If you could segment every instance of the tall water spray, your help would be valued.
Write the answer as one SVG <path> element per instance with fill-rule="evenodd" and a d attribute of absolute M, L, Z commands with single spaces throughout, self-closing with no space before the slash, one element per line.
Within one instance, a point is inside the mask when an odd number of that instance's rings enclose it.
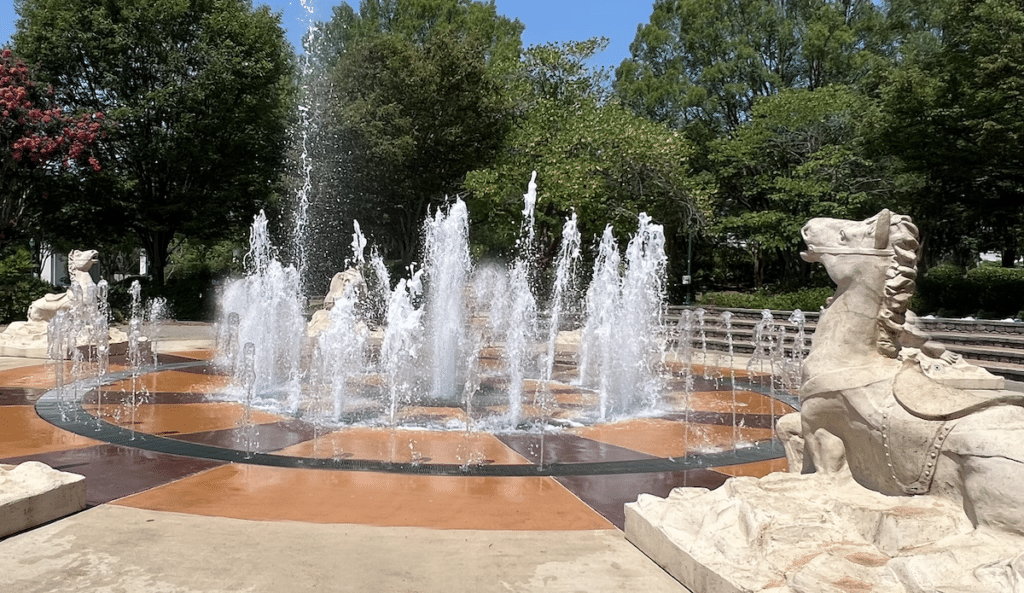
<path fill-rule="evenodd" d="M 369 331 L 361 320 L 356 309 L 358 295 L 355 285 L 350 284 L 343 295 L 335 300 L 329 314 L 329 324 L 317 337 L 316 347 L 320 357 L 321 368 L 316 369 L 324 389 L 329 389 L 331 406 L 328 419 L 332 422 L 340 421 L 351 394 L 348 385 L 351 379 L 363 373 L 366 367 L 365 347 Z"/>
<path fill-rule="evenodd" d="M 587 317 L 582 336 L 580 348 L 580 381 L 582 385 L 594 387 L 599 391 L 599 418 L 606 419 L 618 393 L 618 387 L 612 384 L 614 380 L 613 362 L 615 345 L 611 338 L 615 329 L 621 296 L 619 268 L 620 256 L 612 228 L 609 224 L 603 231 L 594 265 L 592 281 L 586 294 L 586 309 Z"/>
<path fill-rule="evenodd" d="M 508 375 L 508 385 L 507 390 L 509 406 L 508 416 L 512 424 L 517 424 L 522 417 L 523 384 L 526 376 L 526 364 L 536 324 L 536 304 L 529 285 L 529 264 L 521 259 L 515 262 L 510 270 L 508 318 L 505 324 L 505 349 L 504 354 Z"/>
<path fill-rule="evenodd" d="M 592 281 L 586 297 L 587 317 L 581 348 L 581 383 L 598 389 L 600 401 L 599 415 L 602 420 L 613 415 L 633 412 L 642 407 L 652 407 L 658 403 L 659 381 L 653 366 L 660 351 L 659 339 L 662 311 L 664 304 L 664 277 L 667 260 L 664 249 L 665 241 L 663 228 L 653 223 L 650 217 L 641 212 L 638 230 L 627 245 L 624 271 L 620 275 L 620 259 L 611 227 L 605 229 L 599 247 Z"/>
<path fill-rule="evenodd" d="M 289 411 L 296 412 L 299 401 L 299 366 L 305 322 L 299 274 L 294 266 L 285 266 L 274 257 L 274 250 L 270 239 L 266 215 L 262 211 L 255 217 L 250 234 L 250 247 L 245 259 L 246 276 L 225 286 L 221 299 L 221 319 L 229 319 L 232 313 L 238 314 L 238 327 L 229 329 L 237 334 L 230 338 L 235 345 L 254 344 L 254 392 L 257 398 L 274 400 Z M 231 362 L 222 360 L 227 366 Z"/>
<path fill-rule="evenodd" d="M 471 268 L 468 240 L 468 213 L 465 203 L 458 199 L 446 209 L 438 209 L 433 216 L 428 218 L 424 226 L 425 252 L 425 275 L 428 288 L 426 304 L 426 329 L 429 340 L 429 367 L 431 379 L 430 393 L 432 398 L 449 399 L 461 393 L 459 371 L 462 348 L 465 341 L 465 287 Z"/>
<path fill-rule="evenodd" d="M 535 247 L 534 211 L 537 200 L 537 172 L 533 170 L 524 201 L 523 217 L 517 242 L 516 256 L 509 270 L 507 317 L 505 321 L 505 342 L 504 357 L 508 374 L 508 418 L 513 425 L 518 424 L 522 417 L 523 389 L 530 347 L 536 328 L 536 301 L 530 286 Z"/>
<path fill-rule="evenodd" d="M 544 375 L 545 381 L 551 381 L 556 353 L 556 343 L 562 319 L 562 315 L 575 273 L 575 269 L 581 256 L 581 235 L 577 227 L 577 216 L 574 211 L 563 226 L 561 242 L 555 270 L 555 278 L 550 313 L 550 322 L 548 334 L 547 355 L 545 360 Z"/>
<path fill-rule="evenodd" d="M 403 402 L 410 401 L 418 378 L 417 370 L 419 361 L 423 308 L 414 304 L 422 293 L 422 270 L 418 270 L 408 279 L 401 279 L 392 293 L 388 302 L 380 359 L 388 390 L 388 405 L 387 414 L 390 425 L 397 423 L 398 406 Z"/>
<path fill-rule="evenodd" d="M 292 241 L 295 252 L 296 270 L 301 282 L 305 278 L 308 261 L 307 245 L 309 218 L 309 210 L 313 188 L 313 171 L 314 167 L 313 144 L 323 107 L 319 89 L 323 75 L 322 70 L 314 63 L 311 52 L 318 42 L 319 29 L 314 18 L 314 0 L 302 0 L 301 3 L 308 16 L 308 23 L 305 41 L 308 50 L 303 53 L 300 60 L 301 100 L 298 108 L 300 117 L 299 134 L 300 160 L 302 176 L 302 183 L 295 200 L 294 225 L 292 231 Z M 301 284 L 298 292 L 304 293 Z"/>

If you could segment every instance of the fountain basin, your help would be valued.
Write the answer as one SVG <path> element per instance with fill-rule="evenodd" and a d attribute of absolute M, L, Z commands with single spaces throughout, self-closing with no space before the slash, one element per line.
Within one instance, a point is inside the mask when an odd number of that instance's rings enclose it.
<path fill-rule="evenodd" d="M 526 420 L 518 427 L 503 427 L 490 432 L 466 429 L 466 410 L 447 401 L 423 401 L 403 409 L 405 423 L 396 427 L 381 426 L 370 412 L 363 420 L 332 427 L 297 418 L 261 411 L 252 417 L 258 442 L 251 452 L 241 445 L 241 404 L 229 401 L 214 385 L 227 382 L 208 361 L 185 361 L 147 367 L 140 382 L 148 388 L 134 416 L 124 409 L 133 400 L 124 387 L 129 371 L 83 380 L 73 387 L 85 395 L 76 401 L 61 399 L 59 390 L 48 391 L 35 405 L 40 416 L 63 429 L 101 441 L 146 450 L 206 459 L 258 465 L 441 475 L 558 476 L 675 472 L 782 458 L 782 446 L 772 438 L 771 421 L 792 408 L 754 383 L 743 384 L 736 393 L 699 380 L 697 389 L 687 394 L 679 383 L 668 382 L 663 408 L 642 417 L 602 423 L 578 413 L 595 394 L 558 382 L 551 383 L 552 405 L 546 412 L 524 406 Z M 482 395 L 469 426 L 485 425 L 488 415 L 501 416 L 501 405 L 487 406 L 487 395 Z M 162 375 L 177 378 L 171 390 L 160 390 Z M 191 386 L 180 382 L 189 375 L 195 379 Z M 380 414 L 380 403 L 370 407 Z"/>

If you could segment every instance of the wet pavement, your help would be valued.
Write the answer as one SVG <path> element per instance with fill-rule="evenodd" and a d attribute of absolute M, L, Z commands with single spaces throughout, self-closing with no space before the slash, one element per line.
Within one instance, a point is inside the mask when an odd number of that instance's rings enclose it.
<path fill-rule="evenodd" d="M 760 475 L 785 469 L 777 447 L 763 447 L 757 458 L 731 455 L 738 445 L 772 443 L 770 425 L 789 407 L 761 393 L 698 381 L 696 393 L 674 390 L 665 398 L 690 405 L 690 411 L 671 405 L 659 416 L 545 432 L 479 432 L 353 427 L 337 429 L 261 411 L 251 412 L 254 431 L 242 427 L 243 407 L 216 394 L 228 380 L 201 362 L 212 357 L 201 326 L 193 340 L 183 328 L 178 350 L 172 341 L 163 345 L 162 361 L 197 365 L 147 374 L 133 384 L 128 378 L 85 395 L 75 413 L 45 422 L 34 407 L 54 383 L 54 367 L 42 361 L 6 361 L 0 373 L 0 464 L 36 460 L 86 477 L 88 511 L 0 542 L 0 574 L 10 570 L 21 590 L 89 590 L 85 589 L 32 589 L 39 580 L 17 560 L 40 562 L 49 553 L 28 544 L 33 538 L 58 537 L 61 529 L 75 530 L 99 517 L 135 511 L 158 519 L 166 514 L 190 525 L 227 525 L 242 532 L 249 521 L 255 533 L 265 521 L 328 526 L 391 538 L 397 528 L 437 531 L 437 542 L 453 539 L 452 531 L 465 530 L 474 537 L 504 542 L 530 532 L 560 550 L 567 567 L 580 560 L 566 544 L 595 531 L 609 550 L 640 567 L 654 590 L 683 590 L 622 538 L 623 505 L 645 492 L 663 496 L 678 486 L 718 487 L 731 475 Z M 412 416 L 438 423 L 465 417 L 466 410 L 438 405 L 408 411 Z M 555 398 L 566 410 L 581 405 L 579 394 L 555 392 Z M 96 533 L 97 550 L 117 555 L 116 545 Z M 183 590 L 294 590 L 243 587 L 237 589 L 209 588 L 195 581 Z M 626 584 L 625 575 L 608 575 L 599 591 Z M 434 550 L 395 551 L 422 557 L 425 576 Z M 521 590 L 496 587 L 503 580 L 498 568 L 490 585 L 475 590 Z M 418 589 L 412 577 L 404 590 L 447 590 L 430 586 Z M 494 564 L 495 557 L 479 557 L 481 571 Z M 248 437 L 253 456 L 239 456 Z M 206 454 L 218 450 L 233 450 L 235 457 Z M 359 590 L 334 583 L 323 590 Z M 102 586 L 127 586 L 113 577 Z M 85 531 L 74 536 L 89 546 Z M 314 464 L 327 459 L 333 467 Z"/>

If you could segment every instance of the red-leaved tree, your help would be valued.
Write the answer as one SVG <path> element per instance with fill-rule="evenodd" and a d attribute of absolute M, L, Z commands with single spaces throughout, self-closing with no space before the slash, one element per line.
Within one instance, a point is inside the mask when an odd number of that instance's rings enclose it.
<path fill-rule="evenodd" d="M 53 99 L 53 88 L 41 88 L 33 82 L 28 67 L 13 55 L 9 48 L 0 53 L 0 249 L 27 231 L 26 211 L 31 199 L 43 196 L 45 176 L 58 173 L 85 174 L 90 170 L 100 171 L 100 164 L 92 150 L 97 140 L 106 135 L 103 113 L 86 113 L 73 116 L 64 114 Z"/>

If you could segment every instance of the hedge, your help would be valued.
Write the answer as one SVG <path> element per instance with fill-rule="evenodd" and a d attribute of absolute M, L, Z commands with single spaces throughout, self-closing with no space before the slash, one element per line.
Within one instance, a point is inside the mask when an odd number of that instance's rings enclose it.
<path fill-rule="evenodd" d="M 733 308 L 787 310 L 800 309 L 804 311 L 817 312 L 834 293 L 834 288 L 821 287 L 804 289 L 792 292 L 772 293 L 763 290 L 752 293 L 728 292 L 711 292 L 705 293 L 698 298 L 699 305 Z"/>
<path fill-rule="evenodd" d="M 21 246 L 8 249 L 0 259 L 0 323 L 6 324 L 16 321 L 26 321 L 28 306 L 35 300 L 48 293 L 58 293 L 63 291 L 38 278 L 33 273 L 34 268 L 31 256 L 27 248 Z"/>
<path fill-rule="evenodd" d="M 943 264 L 932 268 L 918 278 L 918 289 L 915 304 L 918 313 L 949 317 L 972 316 L 978 318 L 997 319 L 1022 316 L 1024 307 L 1024 269 L 985 265 L 967 270 L 951 265 Z"/>

